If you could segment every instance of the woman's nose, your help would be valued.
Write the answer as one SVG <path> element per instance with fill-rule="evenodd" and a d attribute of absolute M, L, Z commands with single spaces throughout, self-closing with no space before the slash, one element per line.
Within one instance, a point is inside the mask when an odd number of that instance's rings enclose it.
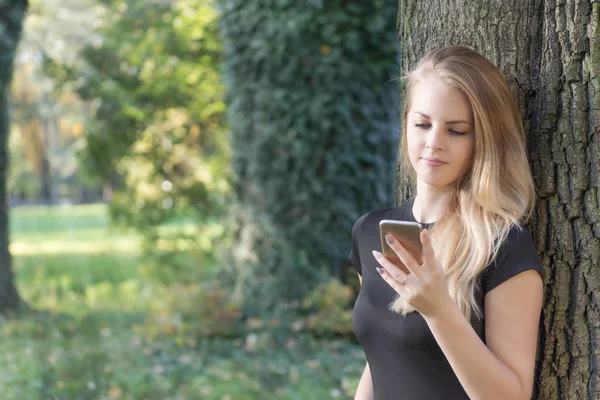
<path fill-rule="evenodd" d="M 426 140 L 426 147 L 433 149 L 442 149 L 443 145 L 443 128 L 435 126 L 432 126 L 428 133 Z"/>

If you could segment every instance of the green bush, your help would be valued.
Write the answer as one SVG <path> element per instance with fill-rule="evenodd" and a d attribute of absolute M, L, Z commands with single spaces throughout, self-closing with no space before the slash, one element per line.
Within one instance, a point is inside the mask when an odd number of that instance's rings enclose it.
<path fill-rule="evenodd" d="M 212 282 L 201 284 L 173 285 L 166 287 L 153 287 L 155 298 L 149 304 L 145 323 L 137 326 L 136 330 L 145 337 L 153 340 L 167 336 L 175 338 L 178 344 L 195 343 L 200 337 L 219 336 L 223 337 L 232 336 L 240 336 L 245 330 L 240 321 L 240 314 L 239 305 L 232 302 L 227 291 Z"/>
<path fill-rule="evenodd" d="M 353 335 L 352 321 L 352 305 L 355 294 L 349 286 L 344 285 L 336 279 L 332 279 L 324 282 L 311 291 L 302 303 L 303 308 L 312 312 L 306 320 L 306 326 L 308 330 L 312 331 L 321 336 L 328 335 L 344 335 L 350 337 Z"/>

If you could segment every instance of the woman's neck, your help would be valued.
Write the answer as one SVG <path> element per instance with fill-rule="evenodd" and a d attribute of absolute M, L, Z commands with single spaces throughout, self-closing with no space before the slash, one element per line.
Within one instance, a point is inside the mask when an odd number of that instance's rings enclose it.
<path fill-rule="evenodd" d="M 444 190 L 424 184 L 420 185 L 417 185 L 417 194 L 414 201 L 412 209 L 413 216 L 418 222 L 425 223 L 430 223 L 438 221 L 446 212 L 451 198 L 452 192 L 450 189 Z"/>

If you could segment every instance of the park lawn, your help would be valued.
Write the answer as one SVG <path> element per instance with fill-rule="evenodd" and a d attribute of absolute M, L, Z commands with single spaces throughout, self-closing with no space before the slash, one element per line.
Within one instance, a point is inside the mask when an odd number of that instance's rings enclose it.
<path fill-rule="evenodd" d="M 23 207 L 11 209 L 11 247 L 18 289 L 34 311 L 0 323 L 0 391 L 3 399 L 201 399 L 205 400 L 242 399 L 351 399 L 365 361 L 360 346 L 341 340 L 317 340 L 304 332 L 293 332 L 286 339 L 267 330 L 250 333 L 246 337 L 230 338 L 157 335 L 150 321 L 151 305 L 165 289 L 145 280 L 139 272 L 141 262 L 139 238 L 134 233 L 110 226 L 105 205 L 84 205 L 71 207 Z"/>

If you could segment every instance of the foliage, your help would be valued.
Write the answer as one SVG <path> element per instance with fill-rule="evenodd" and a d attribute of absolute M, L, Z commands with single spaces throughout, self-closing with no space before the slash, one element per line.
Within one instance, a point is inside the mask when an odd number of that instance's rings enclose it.
<path fill-rule="evenodd" d="M 34 198 L 39 196 L 39 184 L 38 171 L 35 170 L 33 163 L 29 162 L 26 152 L 27 147 L 23 138 L 20 134 L 16 134 L 15 129 L 13 129 L 9 137 L 8 150 L 11 157 L 9 175 L 7 181 L 7 192 L 9 196 L 17 197 Z"/>
<path fill-rule="evenodd" d="M 352 399 L 365 361 L 361 350 L 358 346 L 342 341 L 318 341 L 306 334 L 295 334 L 282 342 L 267 333 L 249 335 L 244 339 L 202 338 L 195 343 L 178 344 L 176 340 L 163 338 L 159 341 L 147 340 L 131 331 L 128 325 L 113 317 L 93 312 L 79 320 L 63 315 L 35 314 L 4 322 L 0 327 L 3 340 L 0 344 L 0 362 L 3 366 L 3 373 L 0 377 L 0 390 L 5 400 L 44 400 L 49 398 L 72 399 L 186 399 L 221 400 L 225 398 L 247 400 L 264 398 L 286 400 L 298 400 L 310 398 L 329 398 Z"/>
<path fill-rule="evenodd" d="M 88 134 L 85 160 L 90 170 L 109 178 L 116 171 L 129 179 L 127 187 L 135 188 L 133 193 L 123 189 L 120 205 L 143 202 L 148 215 L 140 216 L 141 220 L 150 220 L 150 224 L 164 221 L 165 217 L 157 210 L 163 208 L 163 200 L 170 198 L 174 200 L 172 208 L 189 206 L 190 202 L 199 202 L 193 207 L 208 207 L 208 192 L 218 192 L 220 182 L 212 176 L 215 167 L 224 165 L 214 157 L 221 154 L 225 139 L 220 122 L 224 109 L 216 66 L 219 61 L 220 53 L 216 35 L 216 15 L 209 1 L 193 1 L 189 0 L 148 7 L 144 3 L 116 1 L 112 3 L 111 21 L 102 31 L 102 45 L 85 48 L 83 56 L 94 68 L 94 73 L 80 85 L 79 91 L 99 104 L 96 110 L 97 125 Z M 165 181 L 171 182 L 170 190 L 162 186 Z M 125 35 L 132 40 L 123 41 Z M 135 219 L 136 212 L 129 216 Z"/>
<path fill-rule="evenodd" d="M 33 59 L 39 61 L 47 58 L 61 64 L 72 65 L 77 62 L 79 50 L 84 46 L 89 45 L 98 40 L 98 36 L 94 34 L 94 29 L 102 24 L 102 19 L 106 11 L 103 0 L 29 0 L 29 6 L 22 39 L 18 50 L 29 60 Z"/>
<path fill-rule="evenodd" d="M 23 37 L 19 45 L 11 94 L 12 116 L 10 147 L 11 153 L 8 183 L 8 195 L 21 201 L 43 201 L 47 203 L 58 198 L 89 201 L 92 193 L 99 197 L 100 189 L 97 182 L 81 182 L 76 153 L 83 143 L 81 135 L 88 112 L 85 105 L 75 93 L 67 88 L 57 92 L 54 78 L 43 73 L 42 66 L 45 59 L 50 58 L 59 64 L 72 65 L 79 49 L 93 40 L 93 27 L 100 19 L 102 8 L 96 0 L 31 0 L 23 30 Z"/>
<path fill-rule="evenodd" d="M 149 255 L 146 272 L 161 281 L 182 279 L 186 281 L 196 281 L 200 278 L 195 274 L 199 263 L 205 262 L 205 254 L 194 250 L 202 247 L 202 237 L 197 233 L 219 213 L 223 195 L 227 191 L 228 137 L 223 125 L 224 106 L 218 70 L 221 54 L 217 33 L 217 15 L 210 0 L 181 0 L 154 4 L 150 7 L 142 2 L 116 0 L 107 2 L 106 16 L 96 32 L 99 39 L 83 49 L 80 55 L 83 61 L 71 67 L 47 63 L 46 68 L 54 77 L 71 86 L 93 106 L 93 120 L 86 123 L 85 136 L 86 144 L 81 153 L 81 159 L 88 176 L 100 178 L 114 187 L 111 208 L 112 219 L 143 233 L 145 254 Z M 192 225 L 190 229 L 179 231 L 161 229 L 162 224 L 186 218 Z"/>
<path fill-rule="evenodd" d="M 349 286 L 343 285 L 338 279 L 332 279 L 322 283 L 310 292 L 304 300 L 302 304 L 304 308 L 310 310 L 311 314 L 307 319 L 307 328 L 315 332 L 320 335 L 334 334 L 353 335 L 352 322 L 352 307 L 356 294 Z"/>
<path fill-rule="evenodd" d="M 398 142 L 399 90 L 392 80 L 398 76 L 398 48 L 395 36 L 396 1 L 378 0 L 369 2 L 313 1 L 308 2 L 219 0 L 220 28 L 223 39 L 224 63 L 223 80 L 227 88 L 228 122 L 231 128 L 233 157 L 232 195 L 227 234 L 231 241 L 222 251 L 223 270 L 220 276 L 232 286 L 236 295 L 243 300 L 245 314 L 253 315 L 282 306 L 285 314 L 288 304 L 299 300 L 329 275 L 341 276 L 341 267 L 348 262 L 351 225 L 365 212 L 376 208 L 393 206 L 394 161 Z"/>
<path fill-rule="evenodd" d="M 84 182 L 79 176 L 79 163 L 76 157 L 78 151 L 84 144 L 81 135 L 88 111 L 86 105 L 72 92 L 56 93 L 53 80 L 42 73 L 40 64 L 34 55 L 39 53 L 39 49 L 27 47 L 27 42 L 20 45 L 18 66 L 15 72 L 11 93 L 12 106 L 14 107 L 9 146 L 11 157 L 7 188 L 9 196 L 23 200 L 44 200 L 48 202 L 57 198 L 67 198 L 79 200 L 83 191 L 100 193 L 98 182 Z"/>
<path fill-rule="evenodd" d="M 243 330 L 240 326 L 239 319 L 240 315 L 239 306 L 231 301 L 228 293 L 213 282 L 207 283 L 182 285 L 176 284 L 166 287 L 159 287 L 155 288 L 156 298 L 148 305 L 148 316 L 144 325 L 138 327 L 139 331 L 146 336 L 156 338 L 167 335 L 175 337 L 182 343 L 196 340 L 201 337 L 214 336 L 226 337 L 239 335 Z"/>

